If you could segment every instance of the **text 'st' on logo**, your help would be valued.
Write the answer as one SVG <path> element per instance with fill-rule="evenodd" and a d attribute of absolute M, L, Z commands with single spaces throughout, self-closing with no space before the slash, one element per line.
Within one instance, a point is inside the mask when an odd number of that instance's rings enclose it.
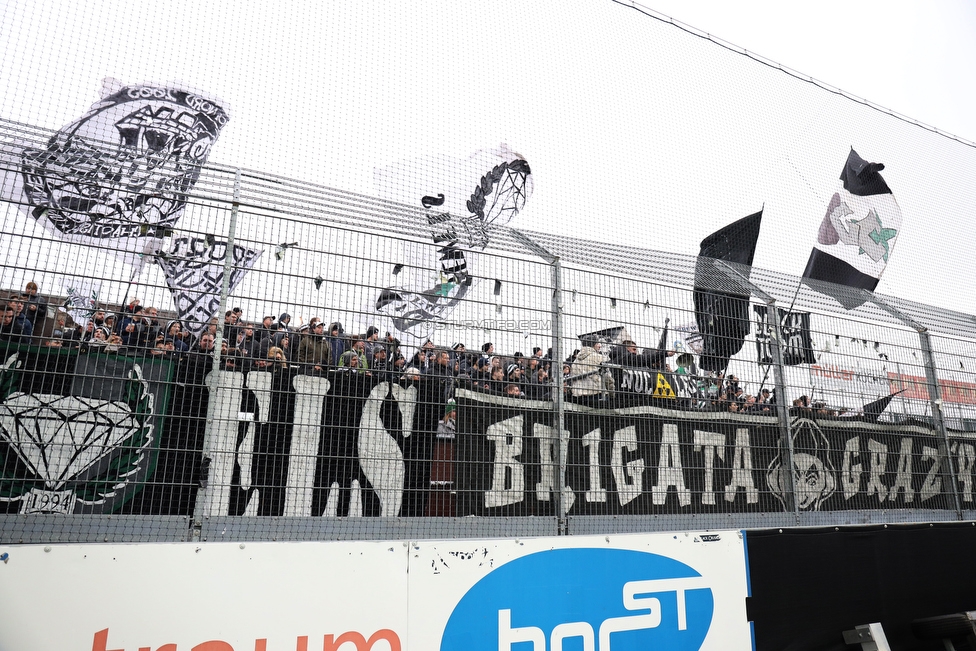
<path fill-rule="evenodd" d="M 714 612 L 713 592 L 698 572 L 677 560 L 650 553 L 629 550 L 580 548 L 544 551 L 522 557 L 500 567 L 473 586 L 458 603 L 447 622 L 441 643 L 440 651 L 554 651 L 560 648 L 588 651 L 634 651 L 654 648 L 697 651 L 706 637 Z"/>

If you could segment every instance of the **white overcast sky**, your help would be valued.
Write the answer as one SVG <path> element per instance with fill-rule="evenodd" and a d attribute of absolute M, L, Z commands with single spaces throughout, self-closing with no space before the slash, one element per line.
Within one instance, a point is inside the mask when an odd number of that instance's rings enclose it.
<path fill-rule="evenodd" d="M 746 2 L 723 2 L 719 0 L 648 0 L 643 6 L 813 78 L 971 142 L 976 142 L 976 89 L 970 72 L 976 64 L 976 3 L 971 0 L 935 0 L 928 2 L 897 0 L 850 2 L 827 0 L 816 2 L 782 2 L 754 0 Z"/>
<path fill-rule="evenodd" d="M 905 224 L 878 291 L 970 313 L 976 312 L 971 248 L 976 238 L 976 150 L 822 90 L 613 1 L 375 2 L 30 2 L 0 2 L 0 117 L 49 128 L 60 128 L 80 116 L 97 98 L 102 77 L 112 76 L 126 83 L 179 81 L 226 100 L 232 115 L 209 159 L 373 195 L 373 170 L 401 159 L 443 154 L 459 156 L 505 141 L 527 158 L 535 174 L 535 194 L 512 226 L 696 255 L 702 237 L 765 204 L 766 212 L 755 265 L 799 276 L 851 145 L 866 159 L 886 163 L 885 176 L 902 208 Z M 811 77 L 969 141 L 976 140 L 976 2 L 961 0 L 792 3 L 648 0 L 647 7 Z"/>

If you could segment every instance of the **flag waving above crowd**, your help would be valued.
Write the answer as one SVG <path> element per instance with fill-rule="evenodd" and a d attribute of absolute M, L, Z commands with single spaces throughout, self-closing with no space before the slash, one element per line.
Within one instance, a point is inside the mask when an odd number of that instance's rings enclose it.
<path fill-rule="evenodd" d="M 230 251 L 226 240 L 195 237 L 174 238 L 169 252 L 157 254 L 158 263 L 163 270 L 179 316 L 185 328 L 195 335 L 199 335 L 206 327 L 210 319 L 218 314 L 225 269 L 225 259 L 229 252 L 232 256 L 232 267 L 227 291 L 229 295 L 253 266 L 263 252 L 236 245 Z"/>
<path fill-rule="evenodd" d="M 700 252 L 696 265 L 694 292 L 695 316 L 703 340 L 700 361 L 701 368 L 710 371 L 725 371 L 731 357 L 741 349 L 750 328 L 749 299 L 749 288 L 743 280 L 715 262 L 719 261 L 751 267 L 761 226 L 762 210 L 724 227 L 702 240 Z M 746 281 L 750 271 L 739 269 Z"/>
<path fill-rule="evenodd" d="M 888 262 L 901 226 L 902 218 L 900 209 L 890 189 L 880 174 L 884 164 L 867 162 L 851 149 L 841 175 L 842 187 L 831 198 L 803 275 L 804 278 L 873 291 Z M 837 297 L 848 310 L 859 305 L 862 301 Z"/>
<path fill-rule="evenodd" d="M 444 320 L 478 281 L 465 251 L 482 251 L 489 245 L 493 232 L 506 225 L 521 212 L 534 187 L 528 162 L 503 143 L 499 148 L 477 151 L 464 160 L 443 157 L 403 161 L 374 172 L 374 181 L 379 195 L 391 200 L 423 207 L 426 211 L 426 243 L 401 242 L 400 257 L 393 269 L 393 282 L 376 299 L 370 310 L 391 318 L 394 328 L 403 336 L 421 339 L 427 337 L 434 322 Z"/>
<path fill-rule="evenodd" d="M 113 254 L 138 270 L 161 243 L 161 238 L 182 216 L 187 199 L 228 116 L 217 100 L 171 85 L 124 85 L 112 78 L 103 81 L 102 97 L 84 115 L 58 131 L 43 147 L 26 147 L 21 156 L 22 188 L 12 188 L 15 194 L 23 194 L 21 204 L 31 217 L 62 241 L 97 247 Z"/>

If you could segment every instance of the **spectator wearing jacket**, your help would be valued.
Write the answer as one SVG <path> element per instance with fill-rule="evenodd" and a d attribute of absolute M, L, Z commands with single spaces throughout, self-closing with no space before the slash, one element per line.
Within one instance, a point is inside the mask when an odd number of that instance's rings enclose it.
<path fill-rule="evenodd" d="M 323 375 L 331 364 L 332 356 L 329 339 L 325 334 L 325 323 L 318 321 L 310 328 L 310 332 L 303 336 L 299 345 L 299 354 L 298 361 L 302 366 L 303 372 L 309 375 Z"/>
<path fill-rule="evenodd" d="M 344 331 L 341 323 L 337 322 L 332 322 L 328 328 L 327 335 L 331 351 L 331 366 L 339 366 L 341 355 L 347 350 L 343 339 Z"/>
<path fill-rule="evenodd" d="M 583 346 L 580 350 L 572 366 L 572 376 L 571 395 L 575 398 L 581 398 L 585 401 L 591 401 L 601 398 L 607 391 L 612 389 L 612 378 L 600 367 L 609 361 L 607 356 L 602 353 L 602 344 L 596 337 L 588 336 L 583 339 Z"/>
<path fill-rule="evenodd" d="M 25 305 L 25 317 L 31 323 L 33 332 L 41 333 L 43 329 L 48 307 L 46 300 L 38 294 L 38 286 L 36 282 L 31 281 L 26 284 L 24 295 Z"/>
<path fill-rule="evenodd" d="M 29 343 L 33 333 L 33 326 L 24 312 L 24 298 L 20 296 L 14 296 L 8 301 L 8 305 L 13 309 L 15 314 L 14 318 L 15 328 L 20 332 L 23 343 Z"/>

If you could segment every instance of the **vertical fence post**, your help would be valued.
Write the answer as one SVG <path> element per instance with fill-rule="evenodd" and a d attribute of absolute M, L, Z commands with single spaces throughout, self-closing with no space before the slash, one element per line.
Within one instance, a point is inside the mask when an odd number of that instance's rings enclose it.
<path fill-rule="evenodd" d="M 558 465 L 557 508 L 558 519 L 557 528 L 559 535 L 568 535 L 567 509 L 565 501 L 568 442 L 568 433 L 565 428 L 564 399 L 564 379 L 562 369 L 563 352 L 562 341 L 562 298 L 561 265 L 559 257 L 554 257 L 551 262 L 553 283 L 551 314 L 552 342 L 552 357 L 551 361 L 552 375 L 555 381 L 554 392 L 554 418 L 558 439 L 556 459 Z"/>
<path fill-rule="evenodd" d="M 774 367 L 773 372 L 776 391 L 776 411 L 781 431 L 782 448 L 787 458 L 783 462 L 784 503 L 786 510 L 792 512 L 796 522 L 799 524 L 799 513 L 795 497 L 794 464 L 794 445 L 786 392 L 785 377 L 782 350 L 782 334 L 778 308 L 775 299 L 756 285 L 746 276 L 726 261 L 714 260 L 715 268 L 724 270 L 729 277 L 742 283 L 749 288 L 750 292 L 765 302 L 767 307 L 767 321 L 771 324 L 773 331 L 770 346 Z"/>
<path fill-rule="evenodd" d="M 935 362 L 932 351 L 930 334 L 927 328 L 899 310 L 890 305 L 880 297 L 872 294 L 871 298 L 872 302 L 889 314 L 916 330 L 918 334 L 926 376 L 926 387 L 933 418 L 933 424 L 941 440 L 939 450 L 942 460 L 946 462 L 946 467 L 942 469 L 943 476 L 947 476 L 950 486 L 957 519 L 962 519 L 962 505 L 960 497 L 958 474 L 951 455 L 948 435 L 941 408 L 942 404 L 941 389 L 938 380 Z"/>
<path fill-rule="evenodd" d="M 224 267 L 217 319 L 218 323 L 214 344 L 212 371 L 207 376 L 206 382 L 209 393 L 198 489 L 194 508 L 192 537 L 198 540 L 203 519 L 211 515 L 225 515 L 230 474 L 222 471 L 234 467 L 221 455 L 228 452 L 228 438 L 233 443 L 233 438 L 228 435 L 229 428 L 218 422 L 218 411 L 223 405 L 226 389 L 231 389 L 231 396 L 237 395 L 239 405 L 239 394 L 233 392 L 233 382 L 225 382 L 221 361 L 221 349 L 223 341 L 223 325 L 221 318 L 226 311 L 227 301 L 234 262 L 234 246 L 241 191 L 241 172 L 239 168 L 235 172 L 232 204 L 224 256 Z M 235 372 L 229 380 L 240 380 Z M 236 415 L 236 403 L 232 407 Z"/>
<path fill-rule="evenodd" d="M 559 535 L 569 535 L 565 495 L 568 489 L 566 483 L 568 440 L 568 433 L 565 429 L 564 410 L 564 382 L 562 374 L 562 299 L 561 264 L 560 259 L 526 235 L 515 229 L 510 229 L 509 233 L 517 240 L 527 247 L 531 252 L 544 260 L 550 265 L 552 274 L 551 325 L 552 331 L 552 364 L 558 365 L 554 377 L 554 420 L 557 431 L 558 443 L 556 455 L 556 464 L 559 470 L 557 504 L 557 530 Z"/>
<path fill-rule="evenodd" d="M 918 331 L 925 367 L 927 390 L 935 427 L 941 438 L 940 451 L 947 463 L 948 478 L 952 488 L 951 492 L 958 519 L 962 519 L 962 506 L 959 491 L 958 473 L 951 454 L 948 433 L 942 413 L 942 401 L 941 388 L 938 381 L 934 357 L 932 353 L 930 334 L 926 328 L 922 327 Z"/>
<path fill-rule="evenodd" d="M 795 497 L 794 454 L 794 444 L 790 419 L 788 398 L 786 393 L 785 376 L 782 349 L 782 334 L 778 308 L 774 299 L 763 292 L 763 298 L 767 306 L 767 321 L 772 325 L 773 333 L 770 344 L 774 367 L 774 381 L 777 397 L 776 411 L 780 426 L 783 449 L 787 456 L 782 465 L 783 480 L 786 491 L 784 502 L 787 510 L 792 511 L 799 525 L 799 513 Z"/>

